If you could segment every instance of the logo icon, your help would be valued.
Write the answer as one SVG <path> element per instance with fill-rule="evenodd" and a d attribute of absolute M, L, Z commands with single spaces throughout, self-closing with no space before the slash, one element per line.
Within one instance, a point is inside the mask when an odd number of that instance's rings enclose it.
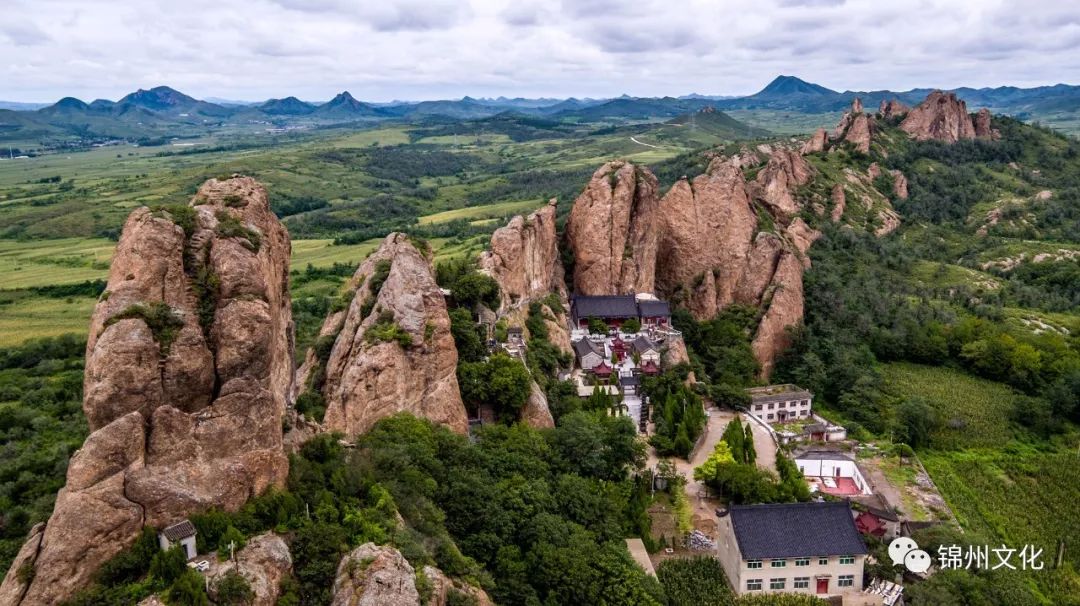
<path fill-rule="evenodd" d="M 918 550 L 918 546 L 915 541 L 907 537 L 898 537 L 891 542 L 888 548 L 888 553 L 893 562 L 893 565 L 905 565 L 905 557 L 910 551 Z"/>
<path fill-rule="evenodd" d="M 930 554 L 923 550 L 915 549 L 907 553 L 904 558 L 904 565 L 911 572 L 920 574 L 925 572 L 930 568 L 932 560 Z"/>

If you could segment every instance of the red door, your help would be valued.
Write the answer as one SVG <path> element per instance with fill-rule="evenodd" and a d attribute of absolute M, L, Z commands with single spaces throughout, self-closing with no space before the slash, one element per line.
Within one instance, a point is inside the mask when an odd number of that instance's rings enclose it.
<path fill-rule="evenodd" d="M 829 581 L 826 577 L 822 579 L 817 579 L 816 593 L 820 594 L 824 594 L 828 593 L 828 589 Z"/>

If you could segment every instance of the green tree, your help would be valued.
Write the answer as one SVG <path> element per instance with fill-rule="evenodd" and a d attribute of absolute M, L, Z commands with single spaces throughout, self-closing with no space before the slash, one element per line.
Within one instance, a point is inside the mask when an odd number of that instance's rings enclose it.
<path fill-rule="evenodd" d="M 166 586 L 171 584 L 187 570 L 186 562 L 187 562 L 186 554 L 182 546 L 174 544 L 171 548 L 157 552 L 150 561 L 149 574 Z"/>
<path fill-rule="evenodd" d="M 588 323 L 588 329 L 590 333 L 607 335 L 609 329 L 607 323 L 602 319 L 595 317 L 589 317 L 587 321 Z"/>
<path fill-rule="evenodd" d="M 185 567 L 183 573 L 176 578 L 168 592 L 168 600 L 169 604 L 181 606 L 210 606 L 210 602 L 205 590 L 205 585 L 202 575 Z"/>
<path fill-rule="evenodd" d="M 254 593 L 247 579 L 234 570 L 230 570 L 219 578 L 214 585 L 215 603 L 220 605 L 239 606 L 245 606 L 251 604 L 254 598 Z"/>
<path fill-rule="evenodd" d="M 464 308 L 457 307 L 448 311 L 451 323 L 451 331 L 460 360 L 468 362 L 476 362 L 482 360 L 486 352 L 486 348 L 480 336 L 478 324 L 473 320 L 472 313 Z"/>
<path fill-rule="evenodd" d="M 246 538 L 242 532 L 231 525 L 226 528 L 219 541 L 218 546 L 218 557 L 222 560 L 228 559 L 232 553 L 240 551 L 246 545 Z"/>
<path fill-rule="evenodd" d="M 722 439 L 716 445 L 713 451 L 702 464 L 693 471 L 694 479 L 698 481 L 706 481 L 716 477 L 718 466 L 736 462 L 733 454 L 726 441 Z"/>

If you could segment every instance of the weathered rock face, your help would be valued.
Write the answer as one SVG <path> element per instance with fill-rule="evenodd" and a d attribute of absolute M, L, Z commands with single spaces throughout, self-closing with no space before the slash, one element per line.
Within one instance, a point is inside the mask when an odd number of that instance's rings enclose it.
<path fill-rule="evenodd" d="M 683 179 L 674 184 L 661 203 L 664 222 L 659 249 L 657 291 L 668 298 L 681 293 L 684 305 L 700 318 L 711 317 L 733 300 L 733 291 L 744 269 L 744 263 L 752 245 L 752 239 L 757 228 L 757 216 L 748 196 L 742 171 L 734 164 L 718 158 L 711 163 L 707 172 L 694 178 L 693 184 Z"/>
<path fill-rule="evenodd" d="M 33 535 L 27 545 L 40 543 L 31 558 L 35 572 L 29 587 L 19 590 L 9 575 L 0 589 L 5 604 L 41 605 L 59 603 L 87 584 L 99 565 L 133 543 L 144 525 L 160 527 L 212 507 L 233 511 L 272 485 L 283 485 L 289 464 L 282 448 L 281 419 L 293 372 L 291 307 L 288 282 L 289 236 L 269 208 L 266 191 L 251 178 L 236 178 L 204 183 L 188 208 L 160 213 L 140 208 L 129 216 L 116 251 L 105 294 L 95 308 L 88 339 L 84 407 L 92 432 L 68 465 L 67 482 L 42 533 Z"/>
<path fill-rule="evenodd" d="M 879 106 L 879 113 L 883 119 L 887 119 L 902 116 L 911 110 L 904 104 L 895 98 L 891 100 L 882 100 Z"/>
<path fill-rule="evenodd" d="M 909 111 L 899 127 L 917 140 L 937 140 L 947 142 L 975 138 L 975 129 L 964 101 L 957 98 L 954 93 L 945 93 L 941 91 L 934 91 L 921 103 Z"/>
<path fill-rule="evenodd" d="M 834 131 L 831 138 L 834 140 L 851 143 L 857 151 L 868 154 L 871 140 L 872 124 L 869 116 L 863 112 L 863 106 L 860 98 L 854 98 L 850 111 L 844 113 Z"/>
<path fill-rule="evenodd" d="M 333 589 L 332 606 L 418 606 L 421 600 L 416 587 L 414 569 L 398 551 L 390 547 L 367 543 L 358 547 L 343 558 L 338 567 Z"/>
<path fill-rule="evenodd" d="M 838 222 L 842 217 L 846 207 L 846 197 L 843 185 L 838 183 L 839 184 L 835 184 L 831 192 L 831 199 L 833 203 L 833 207 L 830 214 L 830 219 L 834 222 Z"/>
<path fill-rule="evenodd" d="M 1000 131 L 992 128 L 991 112 L 986 108 L 982 108 L 977 113 L 974 122 L 975 137 L 982 139 L 988 139 L 995 140 L 1001 137 Z"/>
<path fill-rule="evenodd" d="M 499 283 L 501 296 L 501 310 L 555 293 L 565 296 L 565 287 L 562 264 L 559 254 L 555 222 L 556 210 L 556 200 L 551 200 L 547 206 L 525 217 L 516 216 L 505 226 L 496 230 L 492 236 L 490 250 L 482 254 L 479 262 L 481 269 L 488 273 Z"/>
<path fill-rule="evenodd" d="M 760 323 L 751 345 L 756 358 L 762 366 L 762 375 L 768 378 L 779 354 L 790 345 L 791 340 L 788 329 L 802 322 L 804 311 L 804 303 L 802 278 L 803 266 L 795 254 L 785 251 L 781 255 L 767 293 L 768 307 Z"/>
<path fill-rule="evenodd" d="M 583 192 L 575 202 L 566 226 L 566 242 L 575 259 L 573 282 L 575 293 L 589 295 L 635 292 L 653 292 L 654 286 L 659 214 L 658 183 L 652 173 L 629 162 L 616 161 L 607 163 L 595 172 Z"/>
<path fill-rule="evenodd" d="M 890 172 L 893 177 L 893 191 L 895 196 L 900 199 L 907 199 L 909 195 L 908 188 L 908 181 L 905 175 L 900 171 L 895 169 Z"/>
<path fill-rule="evenodd" d="M 824 128 L 818 128 L 815 132 L 806 142 L 802 148 L 803 155 L 812 153 L 823 152 L 827 146 L 828 136 Z"/>
<path fill-rule="evenodd" d="M 494 602 L 490 598 L 482 589 L 449 579 L 441 570 L 431 566 L 425 566 L 422 571 L 432 585 L 432 593 L 430 606 L 447 606 L 453 593 L 462 594 L 473 601 L 477 606 L 494 606 Z"/>
<path fill-rule="evenodd" d="M 530 426 L 539 429 L 553 428 L 555 425 L 548 403 L 546 396 L 538 384 L 534 381 L 531 385 L 531 390 L 528 398 L 521 411 L 521 420 Z"/>
<path fill-rule="evenodd" d="M 281 579 L 292 570 L 292 559 L 287 545 L 281 537 L 268 533 L 251 538 L 243 548 L 236 553 L 235 562 L 231 559 L 219 563 L 215 562 L 206 575 L 209 581 L 211 599 L 217 600 L 216 583 L 229 572 L 235 571 L 247 580 L 255 597 L 250 606 L 274 606 L 277 602 L 280 592 Z"/>
<path fill-rule="evenodd" d="M 467 432 L 467 414 L 461 399 L 456 376 L 457 353 L 450 330 L 450 322 L 444 298 L 434 278 L 430 260 L 402 233 L 388 235 L 375 253 L 360 265 L 354 279 L 357 288 L 326 365 L 326 380 L 322 391 L 327 406 L 323 424 L 326 430 L 357 436 L 367 431 L 379 420 L 400 412 L 407 412 L 447 426 L 460 433 Z"/>
<path fill-rule="evenodd" d="M 797 188 L 808 183 L 813 178 L 813 169 L 800 154 L 793 150 L 781 148 L 775 151 L 764 168 L 759 171 L 755 184 L 755 197 L 759 198 L 785 223 L 800 210 L 801 206 L 794 196 Z"/>

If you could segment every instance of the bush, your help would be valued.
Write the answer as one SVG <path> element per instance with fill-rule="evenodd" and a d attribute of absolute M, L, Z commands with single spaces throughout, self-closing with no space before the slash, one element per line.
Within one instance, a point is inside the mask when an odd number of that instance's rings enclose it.
<path fill-rule="evenodd" d="M 249 249 L 254 252 L 258 252 L 261 246 L 261 238 L 258 232 L 245 226 L 239 219 L 228 212 L 223 210 L 219 210 L 214 214 L 218 222 L 216 229 L 216 233 L 221 237 L 228 238 L 239 238 L 247 241 Z"/>
<path fill-rule="evenodd" d="M 183 319 L 177 314 L 165 302 L 155 302 L 146 304 L 133 304 L 110 318 L 105 322 L 104 326 L 108 327 L 123 319 L 141 319 L 151 331 L 154 339 L 159 345 L 162 355 L 168 355 L 171 346 L 183 325 Z"/>
<path fill-rule="evenodd" d="M 181 577 L 188 569 L 186 565 L 187 559 L 184 549 L 179 545 L 175 545 L 167 550 L 159 550 L 153 557 L 150 562 L 149 572 L 150 576 L 159 581 L 164 585 L 169 585 Z"/>
<path fill-rule="evenodd" d="M 217 581 L 214 586 L 215 602 L 220 605 L 241 606 L 250 604 L 255 597 L 248 580 L 234 570 L 230 570 Z"/>
<path fill-rule="evenodd" d="M 187 606 L 210 606 L 210 602 L 205 590 L 205 583 L 202 575 L 185 566 L 183 571 L 177 578 L 168 591 L 168 601 L 170 605 Z"/>

